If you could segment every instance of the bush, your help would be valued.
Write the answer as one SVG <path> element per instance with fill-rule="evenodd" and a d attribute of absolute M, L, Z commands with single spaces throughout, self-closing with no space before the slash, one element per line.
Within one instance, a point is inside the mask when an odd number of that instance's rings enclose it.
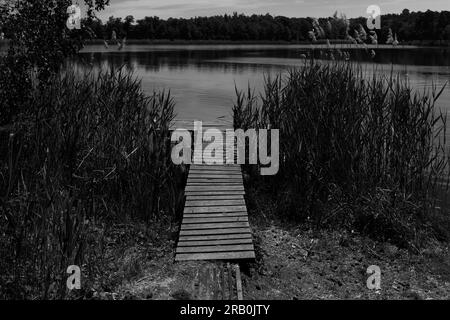
<path fill-rule="evenodd" d="M 438 179 L 445 175 L 448 161 L 445 150 L 445 116 L 436 110 L 435 103 L 440 94 L 434 91 L 431 95 L 415 93 L 406 82 L 392 75 L 388 77 L 377 75 L 366 78 L 357 65 L 345 62 L 335 62 L 327 64 L 310 61 L 285 76 L 266 80 L 265 91 L 260 102 L 249 88 L 248 93 L 237 92 L 237 101 L 234 107 L 235 128 L 280 128 L 280 170 L 278 175 L 273 177 L 254 177 L 254 186 L 267 191 L 276 203 L 276 213 L 280 216 L 294 218 L 301 221 L 311 220 L 315 226 L 334 226 L 341 225 L 383 239 L 388 239 L 405 245 L 418 238 L 418 232 L 427 229 L 427 213 L 434 208 L 434 191 L 438 185 Z"/>
<path fill-rule="evenodd" d="M 155 93 L 149 97 L 142 93 L 140 82 L 120 70 L 106 72 L 92 72 L 82 75 L 71 72 L 52 77 L 48 85 L 35 87 L 30 94 L 30 101 L 8 133 L 2 132 L 2 149 L 0 173 L 0 256 L 0 298 L 53 298 L 66 296 L 66 268 L 72 264 L 83 266 L 83 277 L 91 277 L 103 251 L 103 238 L 105 226 L 115 222 L 134 221 L 152 222 L 165 217 L 173 217 L 179 198 L 175 168 L 170 160 L 170 142 L 169 127 L 173 117 L 173 102 L 169 93 Z"/>

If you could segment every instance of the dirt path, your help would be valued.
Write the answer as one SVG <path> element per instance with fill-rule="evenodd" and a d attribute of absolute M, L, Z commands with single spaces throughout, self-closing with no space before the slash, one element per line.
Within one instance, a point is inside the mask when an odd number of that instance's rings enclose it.
<path fill-rule="evenodd" d="M 448 245 L 436 244 L 418 254 L 412 253 L 388 244 L 378 243 L 361 236 L 337 231 L 316 233 L 311 231 L 278 227 L 272 222 L 263 225 L 252 222 L 257 258 L 256 263 L 248 264 L 241 264 L 241 270 L 244 299 L 282 299 L 286 300 L 299 299 L 450 299 L 450 257 Z M 196 300 L 211 299 L 230 299 L 229 283 L 235 284 L 235 279 L 229 280 L 226 271 L 223 283 L 224 264 L 217 262 L 174 262 L 175 240 L 161 240 L 158 246 L 137 246 L 126 250 L 121 258 L 115 260 L 115 265 L 120 264 L 120 270 L 133 270 L 126 272 L 131 276 L 123 276 L 124 271 L 120 271 L 121 282 L 111 290 L 115 293 L 97 293 L 94 297 L 102 299 L 192 299 Z M 373 264 L 381 268 L 381 290 L 376 292 L 367 288 L 367 268 Z M 233 293 L 232 299 L 237 299 Z"/>
<path fill-rule="evenodd" d="M 414 299 L 450 299 L 450 258 L 448 247 L 437 245 L 432 249 L 425 250 L 419 254 L 413 254 L 388 244 L 380 244 L 363 237 L 337 232 L 324 232 L 317 234 L 296 230 L 288 231 L 274 226 L 256 230 L 257 247 L 260 249 L 258 253 L 258 263 L 245 274 L 243 279 L 246 298 L 251 299 Z M 372 265 L 380 266 L 381 272 L 381 291 L 376 291 L 367 289 L 367 268 Z"/>

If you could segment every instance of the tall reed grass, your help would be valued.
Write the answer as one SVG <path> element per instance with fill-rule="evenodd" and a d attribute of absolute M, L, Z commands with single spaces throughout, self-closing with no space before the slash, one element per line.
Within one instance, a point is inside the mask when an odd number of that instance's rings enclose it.
<path fill-rule="evenodd" d="M 169 127 L 173 117 L 174 104 L 168 92 L 162 92 L 147 96 L 142 92 L 140 82 L 131 75 L 120 70 L 83 73 L 68 72 L 54 77 L 47 85 L 34 88 L 30 95 L 29 104 L 10 130 L 2 149 L 8 151 L 1 155 L 0 182 L 1 209 L 0 216 L 0 298 L 60 298 L 66 296 L 66 270 L 69 265 L 82 266 L 84 280 L 102 270 L 96 270 L 105 246 L 104 237 L 105 225 L 130 221 L 146 222 L 150 228 L 153 221 L 168 219 L 174 215 L 179 198 L 177 174 L 170 160 L 170 142 Z"/>
<path fill-rule="evenodd" d="M 237 91 L 237 99 L 234 108 L 234 124 L 236 128 L 280 128 L 280 173 L 273 177 L 260 177 L 257 171 L 253 170 L 252 186 L 264 191 L 264 197 L 271 197 L 277 215 L 312 222 L 315 226 L 330 227 L 345 227 L 356 230 L 383 240 L 389 240 L 405 246 L 417 246 L 429 233 L 437 230 L 430 218 L 435 205 L 435 191 L 440 185 L 437 177 L 448 177 L 448 159 L 445 146 L 446 116 L 435 107 L 435 103 L 441 92 L 435 90 L 428 94 L 419 94 L 412 89 L 407 82 L 396 76 L 366 75 L 358 65 L 348 62 L 320 63 L 312 60 L 285 75 L 266 79 L 264 91 L 260 100 L 250 88 L 247 92 Z"/>

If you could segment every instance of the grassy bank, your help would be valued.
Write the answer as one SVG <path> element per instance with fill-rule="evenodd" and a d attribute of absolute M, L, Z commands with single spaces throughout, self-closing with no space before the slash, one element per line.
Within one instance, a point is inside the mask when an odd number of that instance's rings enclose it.
<path fill-rule="evenodd" d="M 170 160 L 170 145 L 169 126 L 173 116 L 174 104 L 169 93 L 162 92 L 147 96 L 142 92 L 140 82 L 120 70 L 99 73 L 75 74 L 70 71 L 52 78 L 48 84 L 34 87 L 31 92 L 24 92 L 26 103 L 14 124 L 1 132 L 0 193 L 1 197 L 0 230 L 0 298 L 67 298 L 66 269 L 70 264 L 82 267 L 83 290 L 111 282 L 111 276 L 123 277 L 135 274 L 136 260 L 127 250 L 143 240 L 149 248 L 165 238 L 175 217 L 180 200 L 180 181 L 182 175 Z"/>
<path fill-rule="evenodd" d="M 394 75 L 390 77 L 377 76 L 367 79 L 355 64 L 343 63 L 321 64 L 311 61 L 283 78 L 266 79 L 265 91 L 259 100 L 250 88 L 247 92 L 238 92 L 234 113 L 235 128 L 280 128 L 280 172 L 275 176 L 261 177 L 257 167 L 246 167 L 250 178 L 246 188 L 258 190 L 256 198 L 250 198 L 250 206 L 258 206 L 263 215 L 309 225 L 314 228 L 340 228 L 350 231 L 355 231 L 381 241 L 388 241 L 403 247 L 417 249 L 431 238 L 448 240 L 450 224 L 447 208 L 440 208 L 436 195 L 441 186 L 436 177 L 446 177 L 448 173 L 448 158 L 444 139 L 446 127 L 445 117 L 435 109 L 434 104 L 439 95 L 438 91 L 422 95 L 414 92 L 409 85 Z"/>

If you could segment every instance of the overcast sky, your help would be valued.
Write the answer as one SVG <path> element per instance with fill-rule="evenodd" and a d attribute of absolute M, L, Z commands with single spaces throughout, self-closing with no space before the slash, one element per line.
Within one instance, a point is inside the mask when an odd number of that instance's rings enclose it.
<path fill-rule="evenodd" d="M 226 13 L 230 14 L 234 12 L 249 14 L 262 14 L 269 13 L 275 16 L 280 15 L 291 17 L 327 17 L 332 15 L 336 10 L 341 13 L 345 13 L 349 17 L 366 16 L 366 8 L 372 4 L 376 4 L 380 6 L 383 13 L 400 13 L 405 7 L 412 11 L 425 11 L 429 9 L 437 11 L 446 10 L 450 10 L 450 0 L 186 0 L 110 0 L 110 7 L 98 15 L 104 20 L 109 16 L 124 17 L 128 15 L 132 15 L 138 19 L 147 16 L 158 16 L 163 18 L 176 17 L 188 17 L 202 16 L 221 15 Z"/>

